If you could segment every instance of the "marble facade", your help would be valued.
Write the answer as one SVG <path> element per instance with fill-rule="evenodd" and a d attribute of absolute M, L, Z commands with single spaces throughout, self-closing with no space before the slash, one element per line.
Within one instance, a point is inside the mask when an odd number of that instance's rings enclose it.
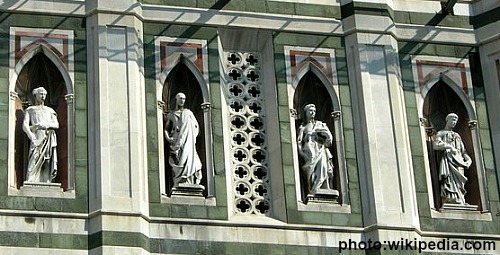
<path fill-rule="evenodd" d="M 435 241 L 447 238 L 453 241 L 484 240 L 493 242 L 500 249 L 499 191 L 500 139 L 500 56 L 499 21 L 489 17 L 500 9 L 499 5 L 486 0 L 457 2 L 449 14 L 441 14 L 441 1 L 383 0 L 300 0 L 220 1 L 199 0 L 182 3 L 175 1 L 28 0 L 24 1 L 0 1 L 0 60 L 0 143 L 0 240 L 0 251 L 10 254 L 192 254 L 243 254 L 338 253 L 339 241 L 381 240 L 388 241 L 401 239 Z M 24 67 L 39 53 L 49 59 L 62 79 L 66 131 L 63 156 L 58 158 L 65 166 L 64 185 L 23 187 L 16 161 L 16 121 L 23 106 L 16 88 Z M 199 125 L 196 149 L 202 163 L 202 190 L 173 192 L 165 135 L 165 113 L 177 92 L 182 92 Z M 472 162 L 468 171 L 465 201 L 475 208 L 441 207 L 435 159 L 429 147 L 442 123 L 436 120 L 449 109 L 458 109 L 461 122 L 456 125 Z M 339 192 L 335 199 L 308 199 L 297 144 L 297 134 L 305 104 L 316 104 L 317 116 L 331 132 L 331 152 L 333 168 L 332 190 Z M 434 108 L 438 91 L 451 95 L 443 108 Z M 476 250 L 477 254 L 491 254 L 486 250 Z M 363 249 L 353 254 L 366 254 Z"/>

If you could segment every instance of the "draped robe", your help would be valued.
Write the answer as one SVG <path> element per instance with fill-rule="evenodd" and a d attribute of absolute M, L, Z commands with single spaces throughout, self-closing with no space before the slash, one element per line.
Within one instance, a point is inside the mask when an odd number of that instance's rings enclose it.
<path fill-rule="evenodd" d="M 332 135 L 325 123 L 318 121 L 314 121 L 314 123 L 309 123 L 305 125 L 300 125 L 299 130 L 298 143 L 302 153 L 301 154 L 304 161 L 302 168 L 308 188 L 308 195 L 314 195 L 319 188 L 331 189 L 330 179 L 333 177 L 333 165 L 331 161 L 333 157 L 328 148 L 332 140 Z"/>
<path fill-rule="evenodd" d="M 34 183 L 39 182 L 49 183 L 53 181 L 57 174 L 57 139 L 55 131 L 53 128 L 44 129 L 39 127 L 39 125 L 54 127 L 58 127 L 58 124 L 56 112 L 51 108 L 43 105 L 39 105 L 27 107 L 23 127 L 24 131 L 33 135 L 35 141 L 30 143 L 29 156 L 26 181 Z"/>
<path fill-rule="evenodd" d="M 169 163 L 172 167 L 174 183 L 174 187 L 178 186 L 179 183 L 196 184 L 200 184 L 202 163 L 196 151 L 196 138 L 199 132 L 199 128 L 198 123 L 193 113 L 188 109 L 183 109 L 168 113 L 169 124 L 170 126 L 167 131 L 174 141 L 173 143 L 170 143 L 170 152 Z"/>
<path fill-rule="evenodd" d="M 465 184 L 468 180 L 464 173 L 464 169 L 469 168 L 472 162 L 465 149 L 465 147 L 459 134 L 451 130 L 442 130 L 437 133 L 434 149 L 442 151 L 439 164 L 439 176 L 441 184 L 441 196 L 443 199 L 443 203 L 466 204 L 465 199 L 466 190 L 465 189 Z M 455 150 L 444 147 L 447 145 L 451 145 Z"/>

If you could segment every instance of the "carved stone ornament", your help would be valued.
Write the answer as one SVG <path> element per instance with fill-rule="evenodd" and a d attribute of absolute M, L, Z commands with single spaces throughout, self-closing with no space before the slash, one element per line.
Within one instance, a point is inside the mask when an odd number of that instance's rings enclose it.
<path fill-rule="evenodd" d="M 34 89 L 32 93 L 35 99 L 35 105 L 27 108 L 22 126 L 30 141 L 29 156 L 27 171 L 26 184 L 47 183 L 52 183 L 57 175 L 57 139 L 55 130 L 59 128 L 56 112 L 51 108 L 44 105 L 45 100 L 48 92 L 42 87 Z"/>
<path fill-rule="evenodd" d="M 435 129 L 426 118 L 421 118 L 419 119 L 421 127 L 424 127 L 426 134 L 429 137 L 431 137 L 436 134 L 436 130 Z"/>
<path fill-rule="evenodd" d="M 157 107 L 163 111 L 161 112 L 165 112 L 166 108 L 166 103 L 163 101 L 158 100 L 157 103 Z"/>
<path fill-rule="evenodd" d="M 209 111 L 209 110 L 211 107 L 211 103 L 209 102 L 205 102 L 201 104 L 201 109 L 205 112 Z"/>
<path fill-rule="evenodd" d="M 430 125 L 429 121 L 425 118 L 420 118 L 419 121 L 421 126 L 425 127 L 429 127 Z"/>
<path fill-rule="evenodd" d="M 468 126 L 472 131 L 472 129 L 476 129 L 478 124 L 478 121 L 476 120 L 471 120 L 468 122 Z"/>
<path fill-rule="evenodd" d="M 327 125 L 319 120 L 315 120 L 316 108 L 315 104 L 309 104 L 304 107 L 304 121 L 299 128 L 297 141 L 298 151 L 303 161 L 301 168 L 305 183 L 307 195 L 307 202 L 311 201 L 322 202 L 334 202 L 338 198 L 339 192 L 333 189 L 333 157 L 328 147 L 332 146 L 333 137 Z"/>
<path fill-rule="evenodd" d="M 256 52 L 226 52 L 223 60 L 224 64 L 224 94 L 229 106 L 227 116 L 229 125 L 231 170 L 232 174 L 232 189 L 233 209 L 236 214 L 247 214 L 268 215 L 272 212 L 270 176 L 268 165 L 267 137 L 265 132 L 266 120 L 264 85 L 261 80 L 260 54 Z"/>
<path fill-rule="evenodd" d="M 64 96 L 65 100 L 69 103 L 72 103 L 74 99 L 74 94 L 68 94 Z"/>
<path fill-rule="evenodd" d="M 13 91 L 10 91 L 9 95 L 11 100 L 16 100 L 18 97 L 18 93 Z"/>
<path fill-rule="evenodd" d="M 200 183 L 202 178 L 202 164 L 196 149 L 196 138 L 199 133 L 199 125 L 193 113 L 188 109 L 183 107 L 187 98 L 184 93 L 179 93 L 175 96 L 176 102 L 176 106 L 174 110 L 167 113 L 167 122 L 165 126 L 165 138 L 168 142 L 169 146 L 169 163 L 172 168 L 173 186 L 173 195 L 178 191 L 183 195 L 187 192 L 193 192 L 195 196 L 201 194 L 204 188 Z"/>
<path fill-rule="evenodd" d="M 467 152 L 459 134 L 453 130 L 458 121 L 458 115 L 454 113 L 451 113 L 446 116 L 446 124 L 444 129 L 437 132 L 435 141 L 434 142 L 434 149 L 439 151 L 439 180 L 441 184 L 440 193 L 442 200 L 443 208 L 453 208 L 459 206 L 465 207 L 469 206 L 465 200 L 465 185 L 468 179 L 463 172 L 470 167 L 472 163 L 472 161 Z"/>
<path fill-rule="evenodd" d="M 335 119 L 336 120 L 340 119 L 341 115 L 342 115 L 341 111 L 334 111 L 331 113 L 331 117 Z"/>

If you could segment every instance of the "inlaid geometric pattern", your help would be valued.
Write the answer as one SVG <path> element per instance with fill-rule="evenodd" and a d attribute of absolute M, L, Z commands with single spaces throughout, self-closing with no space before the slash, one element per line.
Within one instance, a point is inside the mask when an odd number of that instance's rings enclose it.
<path fill-rule="evenodd" d="M 465 63 L 461 62 L 448 61 L 430 60 L 419 59 L 415 61 L 417 74 L 418 82 L 420 86 L 420 90 L 422 90 L 428 82 L 436 77 L 443 75 L 447 76 L 449 78 L 462 88 L 464 92 L 467 96 L 471 96 L 469 93 L 467 75 L 468 67 Z"/>
<path fill-rule="evenodd" d="M 13 51 L 10 57 L 9 64 L 12 71 L 28 53 L 33 53 L 33 49 L 40 49 L 42 46 L 52 53 L 57 58 L 61 61 L 61 64 L 65 66 L 68 70 L 72 79 L 74 66 L 74 30 L 47 29 L 23 27 L 10 27 L 10 47 Z"/>
<path fill-rule="evenodd" d="M 260 75 L 260 57 L 257 53 L 245 52 L 226 52 L 223 60 L 225 76 L 224 93 L 228 102 L 231 146 L 231 168 L 233 181 L 234 207 L 235 214 L 250 214 L 265 215 L 270 213 L 270 196 L 268 166 L 268 155 L 266 147 L 265 119 L 263 90 Z"/>

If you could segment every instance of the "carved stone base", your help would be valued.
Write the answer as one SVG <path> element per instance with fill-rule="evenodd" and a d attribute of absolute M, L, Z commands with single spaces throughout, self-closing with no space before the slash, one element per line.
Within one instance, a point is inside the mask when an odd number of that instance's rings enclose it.
<path fill-rule="evenodd" d="M 316 203 L 332 203 L 337 202 L 337 197 L 338 199 L 339 194 L 338 190 L 320 189 L 313 195 L 308 195 L 306 199 L 306 203 L 311 203 L 309 202 Z"/>
<path fill-rule="evenodd" d="M 53 183 L 35 182 L 28 182 L 26 181 L 22 184 L 24 185 L 20 188 L 37 187 L 41 187 L 47 189 L 54 189 L 54 188 L 58 190 L 61 189 L 61 183 Z"/>
<path fill-rule="evenodd" d="M 458 204 L 454 204 L 446 203 L 442 205 L 442 206 L 439 210 L 440 212 L 453 211 L 477 211 L 478 207 L 477 205 L 473 205 L 465 204 L 466 205 Z"/>
<path fill-rule="evenodd" d="M 27 182 L 25 181 L 19 190 L 20 194 L 27 195 L 45 197 L 51 197 L 58 193 L 62 193 L 64 191 L 61 187 L 61 183 L 51 183 L 31 182 Z"/>
<path fill-rule="evenodd" d="M 205 189 L 205 187 L 201 185 L 195 184 L 185 184 L 181 183 L 176 187 L 172 189 L 172 196 L 203 196 L 203 192 Z"/>

